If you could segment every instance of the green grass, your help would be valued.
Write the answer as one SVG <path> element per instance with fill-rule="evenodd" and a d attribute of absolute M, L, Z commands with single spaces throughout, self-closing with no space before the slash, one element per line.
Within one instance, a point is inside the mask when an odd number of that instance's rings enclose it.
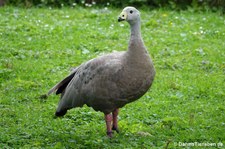
<path fill-rule="evenodd" d="M 157 73 L 154 83 L 150 91 L 137 101 L 127 105 L 120 110 L 119 121 L 120 134 L 115 134 L 111 140 L 105 136 L 105 123 L 102 112 L 96 112 L 91 108 L 86 107 L 70 110 L 64 118 L 54 118 L 54 114 L 59 98 L 51 95 L 47 100 L 40 100 L 39 96 L 45 93 L 56 83 L 68 74 L 71 68 L 99 55 L 116 51 L 126 50 L 129 34 L 129 27 L 127 23 L 117 23 L 117 17 L 122 9 L 102 9 L 93 8 L 85 9 L 81 7 L 57 9 L 32 8 L 28 9 L 9 7 L 2 7 L 0 11 L 0 139 L 0 148 L 165 148 L 168 144 L 168 148 L 182 148 L 175 144 L 181 142 L 217 143 L 221 142 L 225 145 L 225 44 L 225 17 L 219 13 L 183 11 L 179 12 L 162 10 L 141 10 L 142 16 L 142 32 L 145 43 L 153 59 Z M 202 147 L 206 148 L 217 148 L 215 147 Z"/>

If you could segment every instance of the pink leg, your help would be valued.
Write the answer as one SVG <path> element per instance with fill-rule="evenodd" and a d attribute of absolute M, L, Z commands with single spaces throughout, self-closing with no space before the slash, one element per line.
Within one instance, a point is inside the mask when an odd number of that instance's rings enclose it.
<path fill-rule="evenodd" d="M 119 109 L 115 109 L 113 112 L 113 125 L 112 130 L 116 130 L 117 133 L 119 133 L 118 124 L 118 116 L 117 118 L 119 111 Z"/>
<path fill-rule="evenodd" d="M 107 133 L 108 137 L 110 137 L 111 139 L 112 135 L 112 127 L 111 129 L 112 125 L 112 115 L 110 114 L 105 114 L 105 119 L 106 123 Z"/>

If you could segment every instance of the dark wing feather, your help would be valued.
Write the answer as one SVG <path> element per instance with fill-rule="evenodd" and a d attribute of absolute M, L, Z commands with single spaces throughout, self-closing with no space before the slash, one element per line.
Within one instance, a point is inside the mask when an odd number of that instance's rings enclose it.
<path fill-rule="evenodd" d="M 62 81 L 59 86 L 56 92 L 56 96 L 57 95 L 63 92 L 64 90 L 72 79 L 74 77 L 75 73 L 73 73 L 68 76 L 63 80 Z"/>
<path fill-rule="evenodd" d="M 72 79 L 76 73 L 77 72 L 77 68 L 75 68 L 70 75 L 65 78 L 54 86 L 53 88 L 49 90 L 48 95 L 49 95 L 54 92 L 56 92 L 56 94 L 58 94 L 62 93 Z"/>

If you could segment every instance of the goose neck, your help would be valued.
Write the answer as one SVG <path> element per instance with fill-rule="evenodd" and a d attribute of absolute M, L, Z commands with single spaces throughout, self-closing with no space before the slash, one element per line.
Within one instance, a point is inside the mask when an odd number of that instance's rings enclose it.
<path fill-rule="evenodd" d="M 141 33 L 140 29 L 141 31 L 140 22 L 139 21 L 133 24 L 130 24 L 131 32 L 130 30 L 131 34 L 130 37 L 132 39 L 133 38 L 137 39 L 141 39 Z"/>

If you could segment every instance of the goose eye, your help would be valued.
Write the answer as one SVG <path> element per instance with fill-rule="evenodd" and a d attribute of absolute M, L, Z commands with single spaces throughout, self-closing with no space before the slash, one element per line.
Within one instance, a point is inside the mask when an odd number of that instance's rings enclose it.
<path fill-rule="evenodd" d="M 130 10 L 130 14 L 134 13 L 132 12 L 134 11 Z"/>

